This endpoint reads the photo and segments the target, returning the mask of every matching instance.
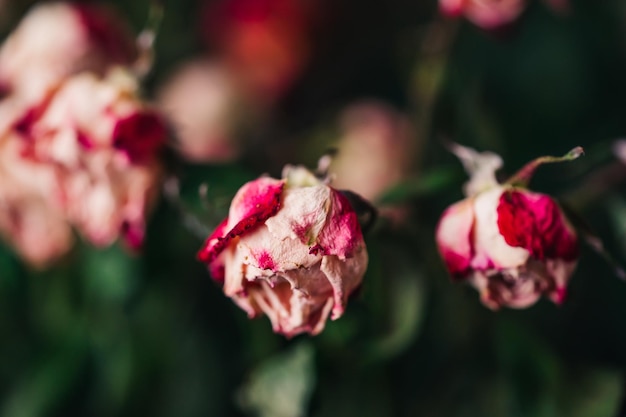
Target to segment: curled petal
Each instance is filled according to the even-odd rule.
[[[222,222],[205,243],[198,254],[198,259],[207,263],[211,262],[236,238],[262,224],[279,210],[281,194],[284,186],[284,181],[268,178],[260,178],[245,185],[240,189],[233,200],[227,223]],[[225,233],[221,236],[216,236],[217,232]],[[229,230],[225,231],[228,226]]]
[[[317,246],[311,249],[313,252],[320,251],[325,255],[335,255],[343,260],[352,256],[354,250],[357,244],[362,241],[362,237],[357,215],[344,195],[336,190],[331,189],[330,209],[327,222],[321,231],[317,242]]]

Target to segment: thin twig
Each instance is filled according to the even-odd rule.
[[[180,197],[180,188],[178,179],[174,177],[170,177],[164,182],[163,189],[163,195],[170,204],[177,209],[182,219],[184,227],[201,240],[205,240],[211,232],[211,228],[205,224],[196,216],[190,210],[183,202]]]

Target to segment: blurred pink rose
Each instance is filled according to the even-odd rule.
[[[356,214],[345,197],[339,192],[320,181],[304,168],[286,167],[282,180],[263,177],[245,184],[233,199],[228,217],[207,240],[197,256],[208,265],[215,280],[223,281],[225,295],[231,297],[251,318],[263,312],[270,318],[274,331],[290,337],[305,332],[315,335],[321,332],[329,315],[334,320],[343,314],[349,296],[360,284],[367,266],[368,257]]]
[[[91,73],[83,73],[67,78],[42,101],[34,106],[24,109],[19,104],[19,97],[5,100],[4,107],[11,105],[19,110],[19,117],[14,117],[14,123],[5,129],[0,140],[0,160],[7,160],[0,172],[0,193],[11,196],[7,189],[16,188],[16,197],[6,198],[9,204],[28,205],[30,201],[42,201],[41,213],[47,211],[51,217],[61,217],[70,225],[75,226],[84,237],[96,245],[109,245],[121,234],[132,247],[138,247],[142,243],[146,212],[156,196],[161,170],[157,155],[165,139],[165,129],[160,117],[138,99],[136,80],[118,67],[103,78]],[[38,227],[34,221],[18,226],[6,226],[3,230],[10,240],[24,240],[13,235],[18,232],[32,236],[31,227]],[[50,256],[59,254],[51,251]]]
[[[517,19],[525,9],[528,0],[440,0],[439,5],[443,13],[451,17],[455,17],[463,15],[474,24],[484,29],[493,29],[504,26],[511,23]]]
[[[567,283],[576,266],[579,251],[575,231],[555,201],[547,195],[536,193],[510,183],[498,184],[495,178],[495,169],[499,168],[501,160],[493,154],[478,154],[457,145],[457,153],[465,153],[467,166],[474,166],[471,180],[467,188],[469,197],[449,207],[443,214],[437,227],[436,239],[440,254],[453,278],[467,281],[477,288],[485,305],[494,310],[502,306],[523,308],[534,304],[543,293],[556,303],[560,303],[565,299]],[[481,169],[478,164],[485,163],[486,169]]]
[[[529,0],[439,0],[439,6],[443,14],[452,17],[464,16],[470,21],[476,25],[486,30],[497,29],[510,24],[517,20],[527,7]],[[557,13],[565,13],[569,8],[569,0],[543,0],[547,5]]]
[[[413,152],[415,141],[411,124],[408,118],[383,103],[371,102],[364,102],[350,107],[342,114],[340,138],[337,156],[333,159],[330,169],[333,179],[333,185],[340,189],[348,189],[357,193],[366,199],[374,201],[385,191],[410,175],[414,158]]]
[[[203,25],[208,42],[215,45],[229,65],[246,86],[259,100],[271,100],[283,94],[301,72],[310,55],[309,32],[311,10],[305,1],[297,0],[222,0],[214,4],[210,4],[205,13]]]
[[[112,64],[129,64],[137,55],[133,38],[121,20],[107,8],[93,5],[58,2],[40,4],[33,8],[6,40],[0,49],[0,84],[3,88],[23,95],[33,101],[39,100],[52,87],[65,77],[83,70],[95,71],[102,75]]]
[[[242,108],[235,79],[226,67],[220,63],[204,59],[197,59],[183,64],[160,89],[158,103],[165,116],[168,117],[173,126],[176,136],[176,148],[188,161],[217,163],[233,161],[240,154],[240,147],[234,132],[237,112]]]

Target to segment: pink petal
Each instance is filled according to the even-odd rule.
[[[165,127],[160,117],[154,113],[138,111],[126,117],[121,119],[116,123],[113,134],[113,145],[116,149],[124,151],[132,162],[144,160],[154,155],[157,150],[165,143],[166,133]]]
[[[284,181],[264,177],[247,183],[238,192],[233,200],[228,218],[219,225],[200,250],[197,256],[199,260],[209,264],[230,244],[235,237],[241,236],[262,224],[269,218],[275,215],[281,207],[280,199],[284,185]],[[236,223],[227,233],[227,226]]]
[[[439,251],[443,259],[450,274],[455,278],[464,278],[470,271],[470,265],[474,251],[472,240],[472,235],[474,224],[474,214],[473,199],[466,199],[451,206],[443,213],[436,230],[436,240]]]
[[[337,190],[331,189],[331,201],[330,209],[325,227],[321,231],[318,237],[317,244],[310,249],[310,253],[315,254],[320,253],[324,255],[337,255],[341,260],[351,257],[357,244],[362,241],[362,235],[357,216],[347,198]]]
[[[533,257],[540,260],[551,259],[576,260],[578,256],[577,240],[573,229],[568,225],[557,204],[552,198],[546,195],[524,191],[513,191],[505,191],[501,196],[498,208],[498,225],[500,232],[508,244],[515,247],[521,247],[527,249]]]
[[[227,231],[228,219],[227,217],[216,227],[212,234],[208,237],[197,255],[197,259],[206,263],[210,263],[210,272],[213,279],[219,282],[224,282],[224,267],[223,262],[217,262],[216,257],[222,251],[226,245],[221,243]],[[223,245],[219,250],[215,248],[218,244]]]

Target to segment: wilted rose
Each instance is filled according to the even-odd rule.
[[[0,171],[0,192],[9,212],[16,211],[34,212],[34,208],[24,206],[31,203],[41,205],[37,212],[49,212],[50,218],[62,218],[68,225],[75,226],[86,239],[97,245],[109,245],[121,234],[132,247],[138,247],[142,242],[147,210],[156,196],[161,171],[158,153],[165,140],[165,129],[160,117],[138,98],[136,80],[121,69],[114,69],[104,78],[91,73],[83,73],[67,78],[41,101],[32,107],[22,108],[20,99],[11,97],[3,102],[3,108],[14,104],[20,111],[12,124],[5,126],[0,138],[0,160],[6,161]],[[28,228],[37,226],[35,222],[20,222],[18,217],[6,219],[3,232],[11,240],[23,241],[15,233],[33,234]],[[50,257],[64,252],[59,249],[56,254],[50,250]]]
[[[206,59],[197,59],[182,65],[160,89],[158,103],[161,110],[171,123],[175,132],[176,148],[185,158],[193,162],[210,162],[215,163],[232,161],[239,155],[240,151],[235,132],[235,122],[241,107],[241,102],[236,81],[226,66],[219,62]]]
[[[117,64],[129,64],[137,55],[134,40],[123,21],[106,7],[75,3],[53,2],[38,5],[29,12],[0,48],[0,84],[5,89],[22,95],[32,100],[38,100],[63,78],[80,71],[87,70],[102,74],[111,66]]]
[[[527,190],[516,180],[499,185],[493,175],[501,163],[500,158],[492,154],[478,154],[471,150],[457,145],[454,151],[463,158],[467,167],[474,166],[472,179],[466,188],[469,197],[449,207],[443,214],[437,227],[436,238],[439,251],[452,277],[459,280],[466,280],[479,290],[483,304],[493,309],[503,306],[523,308],[535,303],[543,293],[556,303],[564,302],[568,281],[575,268],[578,257],[578,248],[576,232],[556,202],[549,196]],[[532,163],[522,172],[522,182],[527,181],[538,163]],[[581,154],[576,150],[566,158],[571,159]]]
[[[356,213],[342,193],[322,182],[304,168],[286,167],[282,180],[263,177],[245,184],[233,199],[228,216],[207,240],[197,256],[207,264],[214,279],[223,283],[223,291],[252,317],[264,313],[268,315],[275,331],[289,337],[305,332],[315,335],[322,331],[329,316],[333,319],[339,318],[344,312],[348,297],[360,284],[367,266],[368,257]]]

